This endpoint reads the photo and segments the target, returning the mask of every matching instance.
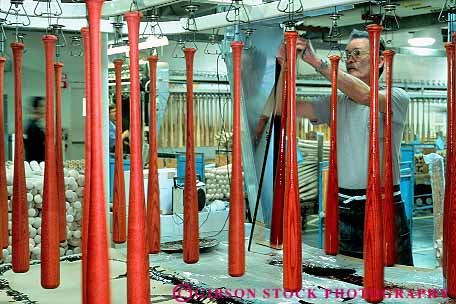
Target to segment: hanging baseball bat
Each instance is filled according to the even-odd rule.
[[[384,230],[385,262],[385,266],[393,266],[396,261],[396,256],[395,243],[396,239],[395,206],[393,194],[393,180],[392,157],[392,72],[394,51],[390,50],[386,50],[383,54],[385,59],[386,85],[386,95],[384,119],[384,141],[383,164],[383,198],[384,214],[383,218]]]
[[[442,263],[443,277],[447,279],[447,267],[448,249],[448,245],[451,239],[448,234],[449,217],[450,205],[452,201],[452,191],[451,187],[452,183],[453,159],[455,139],[454,136],[455,125],[454,127],[455,113],[455,61],[455,43],[446,43],[445,46],[447,54],[448,77],[447,106],[447,144],[445,182],[444,206],[443,227],[443,252]]]
[[[128,221],[128,237],[127,270],[128,274],[127,283],[127,293],[128,303],[150,303],[150,295],[149,263],[146,237],[146,214],[144,198],[144,183],[142,159],[140,108],[139,67],[139,51],[138,46],[140,21],[143,13],[131,11],[124,14],[127,24],[130,49],[130,119],[131,133],[130,131],[131,159],[130,194]]]
[[[338,70],[340,58],[339,56],[330,56],[331,68],[331,82],[332,86],[331,93],[330,124],[330,152],[328,170],[328,187],[326,187],[326,193],[325,224],[325,253],[329,255],[337,255],[339,250],[339,214],[338,191],[338,178],[337,155],[337,103],[338,101],[337,92]]]
[[[242,51],[244,44],[239,41],[231,42],[233,61],[233,131],[232,154],[232,171],[230,195],[229,226],[229,254],[228,258],[229,270],[229,274],[234,277],[242,276],[245,271],[245,237],[244,218],[245,214],[244,207],[243,179],[242,172],[242,157],[241,134],[241,124],[240,120],[241,110],[240,106],[241,102],[241,61]]]
[[[114,61],[116,84],[116,131],[115,154],[115,164],[114,179],[113,192],[114,190],[113,199],[113,223],[112,234],[113,242],[118,244],[126,242],[126,212],[125,189],[123,155],[122,124],[122,104],[121,81],[121,76],[123,61],[122,59],[115,59]]]
[[[55,99],[56,109],[56,121],[55,126],[56,130],[55,134],[56,134],[55,142],[56,164],[57,191],[58,197],[57,206],[58,204],[59,228],[59,241],[64,242],[67,236],[66,231],[66,206],[65,191],[64,178],[63,159],[62,136],[62,111],[61,100],[62,94],[61,87],[63,63],[59,62],[54,63],[56,100]]]
[[[302,285],[302,255],[301,232],[301,212],[299,194],[298,178],[296,145],[296,45],[298,34],[296,31],[285,32],[285,38],[287,50],[288,69],[287,74],[287,79],[288,83],[287,88],[287,149],[286,172],[284,204],[284,223],[283,256],[283,285],[285,290],[292,291],[300,290]]]
[[[108,253],[108,246],[106,212],[106,201],[104,187],[103,148],[101,138],[103,137],[102,132],[101,97],[101,85],[102,81],[101,74],[101,35],[100,31],[101,11],[104,0],[86,0],[86,4],[88,15],[89,28],[90,70],[90,80],[91,94],[90,98],[91,106],[91,164],[90,171],[91,175],[90,182],[90,198],[96,198],[90,203],[87,251],[87,260],[86,295],[87,303],[106,304],[110,303],[110,285]]]
[[[282,247],[283,241],[283,222],[284,202],[285,180],[286,153],[287,109],[287,62],[285,60],[282,66],[283,69],[282,74],[282,102],[281,117],[279,141],[278,153],[275,179],[273,197],[273,212],[271,221],[270,240],[270,245],[274,248],[278,249]]]
[[[158,58],[158,56],[149,56],[148,58],[150,70],[150,112],[149,135],[149,143],[150,147],[149,152],[149,166],[148,189],[147,216],[147,232],[148,252],[154,254],[160,252],[160,199],[158,175],[158,165],[157,142],[156,119],[156,73]]]
[[[53,68],[54,64],[54,51],[57,37],[53,35],[44,35],[42,38],[45,50],[46,78],[46,115],[45,138],[45,160],[44,187],[42,211],[42,240],[41,269],[41,284],[43,288],[55,288],[59,286],[60,282],[60,278],[59,227],[60,229],[58,199],[56,159],[55,151],[54,120],[54,72]]]
[[[380,34],[382,30],[382,26],[374,24],[367,27],[370,43],[370,129],[368,175],[365,212],[364,243],[364,276],[365,300],[372,303],[377,303],[382,301],[384,296],[384,253],[382,207],[380,196],[380,167],[378,129],[378,118],[379,102],[378,98],[379,82],[379,48]]]
[[[5,151],[4,147],[6,146],[4,141],[5,137],[4,126],[4,67],[6,60],[4,57],[0,57],[0,138],[2,145],[0,145],[0,252],[0,258],[2,258],[2,249],[7,248],[8,246],[8,202],[7,183],[6,176],[5,155]]]
[[[92,118],[91,109],[91,92],[90,61],[89,30],[88,26],[81,29],[84,51],[84,67],[86,108],[85,129],[85,169],[84,173],[85,177],[83,199],[82,236],[82,300],[83,304],[87,304],[87,288],[86,284],[87,276],[87,258],[89,215],[90,206],[91,188],[91,116]]]
[[[13,185],[12,208],[12,267],[13,271],[19,273],[29,271],[29,242],[28,213],[26,194],[26,185],[24,165],[24,147],[23,140],[15,140],[14,169]],[[13,56],[14,74],[15,112],[15,133],[16,139],[23,138],[22,109],[22,58],[24,46],[22,43],[11,43]]]
[[[184,48],[186,64],[187,88],[187,103],[186,154],[186,167],[184,193],[184,212],[183,255],[183,259],[185,263],[196,263],[199,259],[199,228],[197,195],[196,182],[196,176],[194,152],[194,125],[193,102],[193,62],[196,49],[194,48]]]

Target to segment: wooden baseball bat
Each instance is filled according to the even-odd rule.
[[[286,60],[282,66],[282,100],[281,119],[279,141],[277,162],[273,196],[273,212],[271,221],[270,242],[271,247],[278,249],[282,247],[283,241],[283,224],[284,202],[285,180],[286,153],[287,111],[287,71]]]
[[[337,255],[339,250],[339,214],[338,191],[338,178],[337,155],[337,106],[338,100],[337,93],[338,71],[340,56],[330,56],[331,68],[331,82],[332,86],[331,93],[330,124],[330,152],[328,170],[328,187],[326,187],[326,198],[325,221],[325,253],[329,255]]]
[[[142,152],[140,126],[140,99],[139,76],[139,51],[138,46],[140,21],[143,14],[135,11],[131,11],[124,14],[128,27],[128,33],[130,49],[130,85],[131,89],[130,98],[130,116],[131,136],[130,135],[131,153],[130,200],[129,205],[127,270],[128,274],[127,283],[127,290],[128,303],[150,303],[150,288],[148,252],[146,238],[146,214],[144,198],[144,182],[142,160]]]
[[[448,75],[447,108],[447,141],[446,164],[445,189],[444,200],[443,233],[443,252],[442,263],[443,277],[447,278],[448,245],[451,239],[448,233],[449,217],[450,205],[452,201],[452,191],[451,187],[452,183],[453,158],[455,141],[454,134],[455,125],[454,127],[455,113],[455,47],[454,43],[446,43],[445,46],[447,54]]]
[[[299,195],[296,147],[296,45],[298,34],[296,31],[285,32],[285,37],[287,49],[287,56],[288,64],[287,79],[288,83],[287,88],[287,151],[286,170],[285,191],[284,214],[283,264],[283,284],[285,290],[292,291],[296,291],[301,289],[302,285],[302,272],[301,215],[301,211]]]
[[[58,198],[57,202],[59,221],[59,241],[63,242],[67,239],[66,230],[66,208],[65,189],[64,180],[63,159],[62,136],[62,111],[61,100],[62,94],[61,87],[63,63],[59,62],[54,64],[55,80],[55,89],[56,119],[55,126],[56,130],[55,135],[56,135],[55,142],[56,164],[57,192]]]
[[[22,109],[22,58],[24,46],[22,43],[12,43],[11,46],[13,54],[14,76],[15,110],[15,144],[14,167],[12,207],[12,267],[13,271],[19,273],[29,271],[29,243],[28,212],[26,194],[26,187],[24,163],[24,147],[23,140],[16,140],[23,138]]]
[[[90,61],[90,54],[89,31],[88,26],[81,29],[84,51],[84,67],[86,108],[85,129],[85,168],[84,172],[85,178],[82,210],[83,208],[82,225],[82,260],[81,258],[82,266],[82,303],[85,304],[88,302],[87,297],[87,288],[86,284],[87,278],[87,257],[89,217],[91,191],[91,121],[92,117],[91,110],[91,90]]]
[[[199,229],[198,208],[196,182],[196,175],[194,149],[195,142],[194,137],[194,125],[193,102],[193,62],[196,49],[194,48],[185,48],[184,51],[186,63],[187,89],[187,117],[186,140],[186,167],[184,193],[184,211],[183,254],[183,259],[185,263],[196,263],[199,259]]]
[[[158,56],[149,56],[148,58],[150,70],[150,112],[149,135],[149,143],[150,147],[149,152],[149,170],[148,183],[147,222],[148,252],[154,254],[160,252],[160,199],[158,173],[157,135],[156,128],[156,73]]]
[[[5,138],[4,125],[4,67],[6,60],[4,57],[0,57],[0,138],[2,145],[0,148],[0,258],[2,258],[2,248],[8,248],[8,199],[7,184],[6,175],[5,156],[5,146],[4,139]]]
[[[102,136],[101,93],[101,35],[100,31],[101,11],[104,0],[86,0],[89,28],[90,61],[91,113],[91,165],[90,172],[91,174],[90,197],[95,199],[90,203],[87,252],[87,277],[86,283],[87,291],[86,295],[87,299],[87,303],[106,304],[110,303],[110,285],[108,253],[108,245],[106,221],[106,201],[104,187],[103,148],[101,140]]]
[[[124,173],[123,154],[122,125],[122,105],[121,76],[123,61],[122,59],[114,59],[113,61],[115,69],[116,85],[116,131],[115,154],[114,185],[113,183],[113,223],[112,234],[113,242],[119,244],[126,242],[126,212],[125,189]]]
[[[370,48],[370,127],[368,178],[367,198],[365,205],[364,250],[364,276],[365,300],[372,303],[377,303],[382,301],[384,296],[384,254],[382,207],[380,195],[381,191],[380,186],[380,167],[378,131],[378,117],[379,103],[378,99],[379,81],[379,43],[382,26],[374,24],[368,26],[367,30],[369,34]]]
[[[42,211],[42,240],[41,269],[41,284],[43,288],[55,288],[59,286],[60,282],[60,267],[59,236],[60,220],[59,215],[57,179],[56,157],[55,153],[54,118],[54,51],[57,37],[53,35],[44,35],[42,38],[45,50],[46,78],[46,115],[45,138],[45,160],[44,187]]]
[[[198,109],[199,102],[198,97],[197,95],[193,97],[193,101],[194,107],[193,109],[194,113],[194,128],[196,128],[196,132],[194,132],[195,140],[195,146],[198,147],[200,142],[199,137],[200,139],[199,124],[199,107]]]
[[[396,261],[396,256],[395,243],[396,239],[395,206],[393,195],[393,179],[392,156],[392,76],[392,72],[394,51],[390,50],[386,50],[383,54],[385,59],[386,87],[386,97],[384,119],[384,141],[383,164],[383,195],[384,217],[383,215],[384,233],[385,259],[385,266],[393,266]]]
[[[229,270],[229,274],[234,277],[242,276],[245,272],[245,239],[244,216],[245,218],[244,205],[243,180],[242,173],[242,157],[240,113],[241,95],[241,61],[242,51],[244,44],[238,40],[231,43],[233,62],[233,132],[232,155],[232,173],[230,195],[229,226],[229,254],[228,258]]]

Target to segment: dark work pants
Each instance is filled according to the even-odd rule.
[[[339,188],[339,233],[340,245],[339,249],[341,254],[358,258],[363,258],[363,241],[365,213],[365,199],[355,199],[348,202],[348,196],[353,197],[362,196],[366,194],[365,190],[356,190]],[[396,264],[413,266],[413,262],[411,241],[411,237],[406,215],[404,204],[399,193],[394,196],[395,208],[395,219],[397,235],[396,242]],[[394,191],[399,192],[399,186],[395,186]]]

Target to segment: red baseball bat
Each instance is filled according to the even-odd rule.
[[[338,99],[337,92],[338,70],[340,58],[339,56],[330,56],[331,68],[331,80],[332,86],[331,97],[330,120],[330,153],[328,171],[328,185],[326,191],[325,226],[325,253],[329,255],[337,255],[339,250],[339,215],[338,192],[338,178],[337,155],[337,105]]]
[[[83,199],[82,238],[82,300],[83,304],[87,303],[87,288],[86,284],[87,276],[87,257],[88,237],[89,217],[90,201],[91,193],[90,189],[91,179],[91,104],[91,94],[90,59],[89,32],[88,26],[81,29],[83,41],[84,53],[85,90],[86,103],[85,134],[85,169],[84,171],[85,177]]]
[[[285,180],[286,152],[287,108],[287,71],[286,60],[282,65],[282,100],[281,119],[279,141],[278,153],[273,198],[273,211],[271,223],[270,240],[270,245],[274,248],[280,249],[282,247],[283,239],[283,222],[284,202]]]
[[[54,125],[54,72],[53,68],[54,64],[54,51],[57,37],[52,35],[44,35],[42,38],[45,50],[46,78],[46,115],[45,138],[45,161],[44,184],[43,202],[42,211],[42,244],[41,267],[41,284],[43,288],[54,288],[58,287],[60,283],[59,244],[59,219],[58,192],[56,180],[56,163],[55,148]]]
[[[383,217],[385,249],[385,266],[394,266],[396,259],[395,243],[396,239],[395,216],[395,205],[393,195],[393,179],[392,156],[392,72],[394,51],[390,50],[386,50],[383,55],[385,59],[386,85],[386,98],[384,120],[384,142],[383,165],[383,191],[384,199],[383,204],[385,213]]]
[[[106,304],[110,303],[110,284],[108,254],[108,245],[106,221],[106,204],[104,188],[103,147],[100,139],[102,138],[101,91],[101,38],[100,29],[101,11],[104,0],[86,0],[88,15],[89,29],[90,61],[91,113],[91,162],[90,197],[97,198],[90,203],[87,251],[87,263],[86,292],[87,303]]]
[[[26,186],[24,166],[24,147],[23,140],[15,140],[14,170],[13,185],[12,208],[12,268],[14,272],[27,272],[29,269],[29,248],[28,209],[26,195]],[[22,112],[22,58],[24,45],[21,43],[12,43],[11,46],[13,54],[14,74],[15,111],[15,133],[16,139],[23,137]]]
[[[56,124],[55,122],[56,132],[55,144],[56,152],[56,172],[57,182],[58,204],[57,202],[59,213],[59,238],[60,242],[64,242],[66,239],[66,207],[65,190],[64,179],[63,160],[62,137],[62,121],[61,98],[62,95],[61,86],[63,63],[58,62],[54,64],[55,78],[56,102],[55,100],[56,108]]]
[[[125,189],[123,155],[122,124],[122,104],[121,81],[121,76],[123,60],[121,59],[115,59],[113,62],[115,67],[116,87],[116,132],[115,155],[114,186],[113,184],[114,191],[113,200],[113,230],[112,234],[113,242],[118,244],[126,242],[126,212]]]
[[[149,56],[148,58],[150,70],[150,112],[149,135],[149,143],[150,147],[149,152],[149,165],[148,188],[147,215],[147,232],[148,252],[154,254],[160,252],[160,199],[158,175],[157,144],[156,117],[156,73],[158,56]]]
[[[285,186],[284,219],[283,265],[283,285],[285,290],[292,291],[296,291],[301,289],[302,285],[302,260],[301,227],[301,214],[298,179],[296,145],[296,45],[298,32],[285,32],[285,38],[287,50],[288,69],[287,74],[287,79],[288,83],[287,88],[287,136],[288,140],[287,145],[286,175]]]
[[[448,120],[449,132],[451,132],[451,142],[446,143],[449,150],[447,150],[447,155],[451,154],[451,162],[447,158],[447,168],[451,167],[450,171],[450,179],[446,182],[446,186],[450,191],[445,206],[448,205],[446,221],[444,224],[444,234],[446,232],[446,240],[444,235],[444,245],[446,242],[444,257],[446,256],[446,285],[448,296],[451,298],[456,298],[456,242],[453,237],[451,237],[452,228],[456,226],[456,204],[454,200],[456,199],[456,187],[453,182],[456,181],[456,158],[452,153],[456,152],[454,146],[456,139],[456,135],[455,122],[456,116],[455,112],[456,108],[455,103],[455,79],[454,62],[456,34],[453,34],[453,55],[452,53],[453,62],[451,65],[451,78],[448,74],[448,96]],[[450,63],[449,65],[449,72],[450,70]]]
[[[372,303],[377,303],[382,301],[384,296],[383,292],[384,284],[384,253],[382,207],[380,196],[380,167],[378,131],[378,117],[379,103],[378,99],[379,81],[379,43],[382,26],[374,24],[367,27],[370,43],[370,126],[369,155],[367,196],[365,210],[364,247],[364,278],[365,300]]]
[[[451,239],[448,234],[450,207],[452,200],[452,189],[451,189],[453,174],[452,175],[453,167],[453,159],[455,139],[454,135],[455,128],[454,124],[456,107],[455,103],[455,45],[454,43],[446,43],[445,46],[447,54],[448,73],[447,110],[447,142],[446,165],[445,187],[444,202],[443,231],[443,252],[442,263],[443,277],[447,279],[447,261],[449,253],[448,250],[448,244],[450,243]]]
[[[245,235],[244,218],[245,214],[244,207],[243,179],[242,172],[242,158],[240,110],[241,96],[241,57],[244,44],[239,41],[231,42],[233,61],[233,132],[232,155],[232,171],[230,195],[229,226],[229,254],[228,258],[229,270],[229,274],[234,277],[242,276],[245,272]]]
[[[193,62],[196,49],[194,48],[185,48],[184,51],[186,63],[187,89],[187,127],[186,131],[187,135],[186,148],[186,169],[185,176],[184,199],[184,212],[183,255],[183,259],[185,263],[196,263],[199,259],[199,226],[197,197],[196,180],[195,160],[194,157],[194,137],[193,94]]]
[[[128,27],[128,33],[130,49],[130,117],[131,135],[130,139],[131,149],[131,163],[130,194],[128,226],[128,237],[127,270],[128,274],[127,283],[127,291],[128,303],[150,303],[150,298],[149,263],[147,249],[145,220],[146,222],[146,214],[144,198],[144,184],[142,158],[141,136],[141,124],[139,74],[139,53],[138,46],[140,21],[142,16],[141,12],[126,12],[125,17]]]
[[[7,190],[6,171],[6,167],[2,165],[0,168],[0,234],[0,259],[2,256],[2,248],[8,248],[8,196]],[[4,57],[0,57],[0,138],[3,144],[0,148],[0,164],[5,164],[4,135],[4,95],[4,67],[6,59]]]

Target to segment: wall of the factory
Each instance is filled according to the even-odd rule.
[[[217,72],[217,60],[218,56],[214,55],[210,55],[204,54],[204,50],[206,46],[206,43],[201,43],[197,42],[196,45],[198,49],[195,54],[194,65],[194,73],[203,72]],[[173,58],[173,52],[176,46],[176,42],[171,40],[169,45],[159,50],[160,61],[165,61],[169,63],[170,70],[180,70],[184,71],[186,69],[185,62],[184,58]],[[223,60],[220,55],[218,62],[218,68],[220,74],[226,74],[226,66]],[[183,53],[178,51],[179,55],[183,55]]]

